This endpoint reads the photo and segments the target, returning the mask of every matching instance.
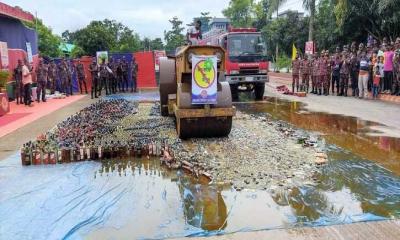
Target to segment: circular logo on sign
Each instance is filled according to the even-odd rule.
[[[201,88],[206,88],[210,87],[213,83],[215,79],[216,74],[216,70],[213,63],[211,59],[206,59],[208,60],[202,60],[198,62],[195,66],[193,74],[194,79],[196,84]]]
[[[3,111],[7,112],[8,110],[8,101],[6,97],[3,97],[1,103],[1,104]]]

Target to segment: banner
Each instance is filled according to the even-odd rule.
[[[200,56],[194,55],[192,58],[192,104],[217,104],[217,56]]]
[[[9,59],[8,50],[7,42],[0,42],[0,51],[1,61],[2,67],[3,69],[8,68],[9,63]]]
[[[155,62],[155,71],[159,72],[157,71],[159,71],[159,65],[161,56],[162,57],[166,57],[166,52],[164,51],[155,50],[154,52]]]
[[[98,63],[100,65],[102,62],[104,58],[106,62],[104,63],[108,64],[108,52],[106,51],[97,51],[96,53],[97,65]]]
[[[315,50],[315,46],[313,41],[308,41],[310,42],[306,42],[305,49],[305,54],[314,54]]]
[[[28,59],[29,63],[33,63],[33,57],[31,44],[30,42],[26,42],[26,46],[28,57]]]

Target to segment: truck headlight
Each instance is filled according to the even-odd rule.
[[[230,74],[239,74],[239,71],[237,70],[232,70],[231,69]]]
[[[259,72],[261,74],[267,74],[268,73],[267,69],[260,69]]]

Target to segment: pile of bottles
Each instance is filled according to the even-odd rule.
[[[93,160],[111,159],[118,158],[125,158],[158,157],[163,156],[165,151],[172,155],[168,142],[165,140],[163,141],[150,141],[144,144],[112,142],[106,142],[98,144],[82,144],[76,147],[58,147],[54,145],[43,143],[44,141],[29,142],[23,145],[21,149],[21,159],[22,165],[59,164]]]

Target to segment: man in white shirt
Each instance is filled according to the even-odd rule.
[[[195,25],[189,28],[186,37],[187,37],[187,41],[191,43],[191,45],[198,45],[198,42],[201,38],[202,40],[201,30],[201,26],[202,24],[200,20],[197,20],[195,23]]]
[[[29,64],[27,60],[27,59],[24,60],[24,64],[22,67],[22,82],[24,89],[24,101],[25,105],[30,106],[34,106],[30,103],[32,103],[31,96],[32,75],[32,73],[31,69],[29,69]]]

